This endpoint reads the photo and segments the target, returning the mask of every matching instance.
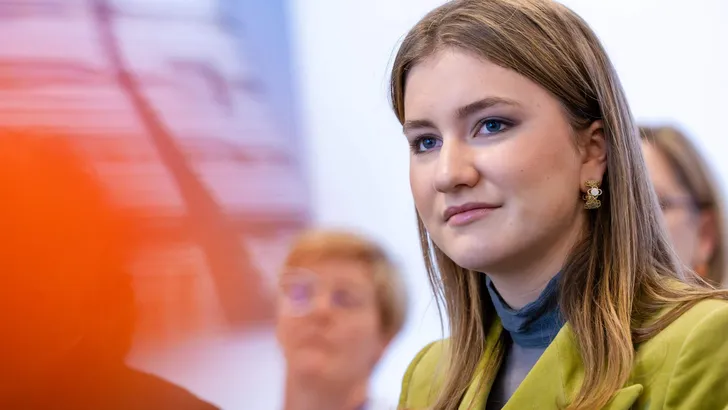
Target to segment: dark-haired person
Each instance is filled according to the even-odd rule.
[[[212,410],[217,408],[182,388],[160,378],[125,366],[125,358],[132,342],[135,306],[131,278],[127,271],[127,262],[133,247],[130,225],[108,202],[104,191],[91,170],[64,137],[41,131],[0,129],[0,232],[0,310],[3,314],[0,323],[0,409],[32,410],[50,409],[69,410]]]

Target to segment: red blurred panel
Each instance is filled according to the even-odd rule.
[[[275,114],[232,37],[214,19],[214,2],[197,2],[195,7],[169,7],[163,0],[128,1],[0,1],[0,38],[19,38],[0,47],[0,125],[46,127],[64,131],[92,159],[114,198],[131,212],[145,216],[144,245],[134,265],[136,297],[139,309],[138,338],[142,343],[166,343],[226,327],[261,323],[271,319],[271,278],[291,236],[308,221],[308,192],[300,167],[300,159],[273,119]]]

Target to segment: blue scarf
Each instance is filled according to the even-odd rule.
[[[496,311],[501,321],[503,328],[508,331],[513,341],[521,347],[530,348],[545,348],[551,343],[565,323],[558,305],[559,278],[561,274],[557,275],[551,279],[537,300],[518,310],[511,309],[497,292],[490,278],[486,278],[486,286]]]

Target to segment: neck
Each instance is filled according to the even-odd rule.
[[[285,399],[284,410],[356,410],[367,401],[367,380],[363,380],[345,385],[340,384],[332,385],[324,383],[307,381],[296,378],[289,375],[286,380]]]
[[[503,300],[511,309],[520,309],[537,299],[551,279],[558,273],[559,265],[556,267],[551,267],[539,273],[535,273],[533,276],[521,278],[522,282],[516,283],[509,278],[503,278],[496,275],[488,274],[495,287]]]
[[[532,248],[529,255],[519,255],[515,262],[497,269],[483,271],[490,279],[504,301],[513,309],[519,309],[536,300],[549,282],[563,267],[574,246],[581,238],[583,214],[580,214],[579,220],[567,234],[562,234],[561,238],[556,240],[543,240],[544,246]]]
[[[500,296],[490,280],[486,280],[486,284],[493,306],[501,320],[502,327],[510,334],[512,341],[524,348],[545,348],[553,341],[565,322],[558,306],[559,279],[555,276],[549,283],[537,299],[520,309],[515,310],[508,307]]]

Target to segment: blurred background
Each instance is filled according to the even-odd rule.
[[[379,366],[372,382],[372,394],[395,404],[403,370],[421,346],[444,335],[421,262],[414,211],[408,184],[408,149],[400,127],[387,103],[388,69],[399,41],[416,21],[443,1],[423,0],[0,0],[0,126],[41,126],[65,131],[93,162],[118,203],[130,212],[145,214],[145,243],[135,260],[133,271],[139,317],[133,351],[127,360],[132,366],[160,375],[224,409],[272,410],[281,407],[284,369],[272,326],[275,275],[293,237],[304,227],[321,225],[356,229],[381,242],[400,263],[411,298],[409,320]],[[643,124],[675,124],[689,134],[717,172],[723,186],[728,179],[728,142],[724,120],[728,112],[728,1],[696,0],[689,5],[677,0],[563,0],[596,30],[620,75],[634,113]]]

